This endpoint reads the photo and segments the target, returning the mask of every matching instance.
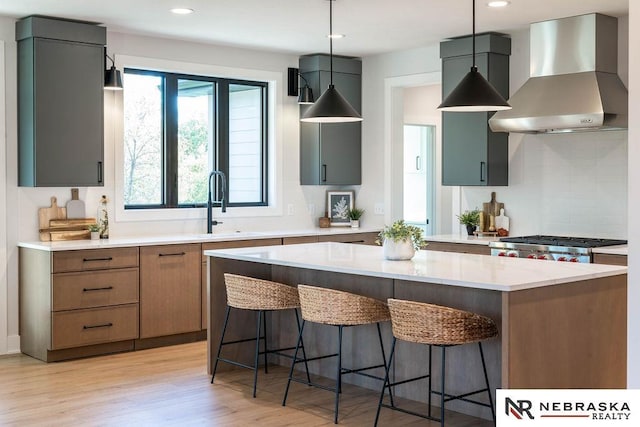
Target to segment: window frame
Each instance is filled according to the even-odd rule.
[[[178,105],[177,100],[179,95],[178,80],[189,80],[213,83],[215,109],[212,113],[214,131],[213,151],[209,160],[215,169],[224,172],[227,179],[227,207],[269,207],[269,162],[270,132],[269,125],[271,121],[269,108],[271,104],[269,99],[270,87],[267,81],[222,77],[200,74],[166,71],[141,67],[124,66],[124,73],[162,77],[163,84],[161,105],[162,115],[162,152],[161,191],[163,204],[122,204],[125,211],[156,209],[160,210],[171,209],[206,208],[206,203],[178,204],[178,157]],[[229,88],[232,84],[249,86],[261,88],[261,113],[260,117],[261,127],[261,145],[260,202],[229,202],[229,187],[231,182],[229,178]]]

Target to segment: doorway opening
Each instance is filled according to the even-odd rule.
[[[403,218],[406,223],[422,228],[425,235],[433,235],[433,225],[435,197],[435,145],[436,127],[432,125],[424,125],[404,124],[403,150]]]

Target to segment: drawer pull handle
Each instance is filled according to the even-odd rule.
[[[183,256],[187,253],[183,252],[178,252],[180,253],[159,253],[158,257],[176,256]]]
[[[113,286],[106,286],[108,287],[92,288],[83,288],[83,292],[97,291],[108,290],[112,290],[113,288]]]
[[[113,325],[113,323],[109,322],[110,323],[95,325],[84,325],[83,328],[84,330],[91,329],[108,327],[112,327]]]
[[[109,261],[113,260],[113,257],[104,257],[102,258],[83,258],[83,262],[101,261]]]
[[[363,240],[358,240],[354,241],[346,241],[343,243],[365,243],[365,241]]]

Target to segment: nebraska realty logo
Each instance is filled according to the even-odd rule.
[[[523,427],[532,426],[606,426],[612,425],[619,426],[640,426],[640,390],[587,390],[551,389],[547,390],[535,389],[520,389],[516,390],[498,389],[497,394],[497,427],[519,426]]]

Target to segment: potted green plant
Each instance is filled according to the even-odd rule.
[[[359,221],[362,216],[365,213],[364,209],[354,207],[354,208],[349,210],[348,212],[348,216],[350,219],[350,224],[352,228],[359,228]]]
[[[98,224],[91,224],[87,226],[87,228],[90,232],[91,238],[91,240],[98,240],[100,236],[100,228]]]
[[[406,224],[403,220],[398,220],[390,226],[385,226],[378,236],[376,243],[383,245],[383,252],[386,259],[393,260],[409,260],[415,255],[415,251],[426,245],[426,243],[423,238],[423,230],[416,226]]]
[[[479,224],[480,216],[480,212],[477,208],[473,210],[466,210],[461,214],[456,216],[460,223],[465,225],[467,230],[468,235],[473,235],[477,225]]]

